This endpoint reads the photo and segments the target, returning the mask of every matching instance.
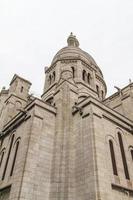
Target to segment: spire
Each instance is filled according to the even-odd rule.
[[[67,40],[68,46],[79,47],[79,42],[76,37],[77,36],[74,36],[72,32],[71,33]]]

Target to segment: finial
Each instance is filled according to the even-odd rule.
[[[130,80],[129,78],[129,84],[133,83],[132,82],[131,78]]]
[[[44,69],[45,74],[48,69],[48,66],[45,66]]]
[[[5,90],[7,88],[4,86],[3,85],[2,90]]]
[[[68,46],[79,47],[79,42],[76,37],[77,36],[73,35],[72,31],[70,34],[70,35],[67,40]]]

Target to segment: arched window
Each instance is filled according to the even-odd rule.
[[[131,149],[131,154],[132,160],[133,162],[133,149]]]
[[[20,92],[21,91],[22,94],[24,87],[22,85]]]
[[[90,84],[91,78],[90,74],[89,72],[87,77],[88,81],[88,84]]]
[[[82,74],[82,78],[85,82],[86,78],[86,72],[87,71],[83,70]]]
[[[111,157],[112,164],[113,172],[114,175],[118,176],[118,172],[117,169],[115,156],[113,144],[112,140],[109,140],[109,144]]]
[[[103,90],[101,91],[102,101],[104,98],[104,91]]]
[[[9,159],[11,152],[13,144],[14,138],[14,133],[11,138],[11,140],[8,153],[6,161],[5,166],[2,177],[2,180],[4,180],[7,168],[9,160]]]
[[[5,152],[4,151],[1,153],[0,166],[1,167],[4,156]]]
[[[99,98],[99,87],[100,86],[96,85],[96,90]]]
[[[122,137],[120,133],[118,131],[118,138],[121,152],[122,159],[123,163],[124,171],[126,179],[130,180],[128,179],[130,179],[129,174],[128,168],[127,164],[126,157],[123,144]]]
[[[14,168],[17,155],[19,145],[19,141],[17,141],[15,149],[15,153],[14,154],[12,166],[10,174],[11,177],[13,174],[13,172]]]
[[[49,77],[49,84],[51,84],[52,80],[51,74]]]
[[[74,79],[75,77],[75,71],[74,67],[70,67],[72,68],[72,73]]]
[[[55,80],[55,70],[53,73],[53,83]]]

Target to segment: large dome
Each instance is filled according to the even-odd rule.
[[[54,57],[51,64],[52,65],[58,61],[60,60],[69,59],[79,59],[94,67],[96,71],[100,72],[101,76],[102,74],[102,73],[100,69],[93,58],[92,57],[91,55],[90,55],[86,52],[79,48],[79,43],[76,37],[71,33],[71,34],[68,38],[67,40],[68,46],[65,47],[58,51],[56,55]]]
[[[76,58],[75,59],[79,58],[77,59],[82,59],[87,62],[88,62],[92,65],[97,65],[94,59],[89,54],[78,47],[68,46],[66,47],[65,47],[58,51],[56,55],[54,57],[52,61],[52,64],[56,62],[58,60],[63,59],[74,58],[72,59]]]

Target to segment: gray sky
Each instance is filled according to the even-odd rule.
[[[32,82],[32,86],[31,91],[37,94],[41,94],[43,89],[44,79],[44,67],[49,66],[53,58],[57,51],[66,45],[66,40],[71,31],[77,36],[80,43],[80,48],[81,48],[91,54],[103,72],[108,89],[108,95],[115,92],[114,85],[122,87],[129,83],[129,78],[133,79],[133,0],[55,0],[0,0],[0,87],[5,86],[8,88],[9,83],[14,73],[16,73]]]

